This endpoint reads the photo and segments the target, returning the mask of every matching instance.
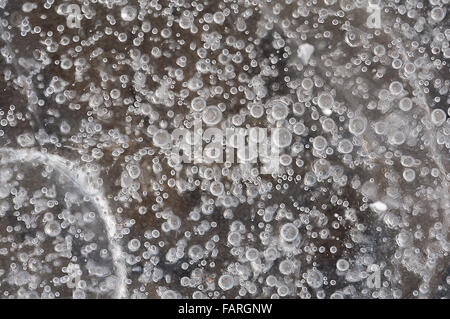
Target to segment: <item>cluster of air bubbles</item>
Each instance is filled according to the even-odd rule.
[[[180,1],[26,1],[0,1],[0,82],[2,90],[0,113],[0,289],[1,298],[257,298],[449,298],[449,260],[450,106],[448,1],[333,1]]]

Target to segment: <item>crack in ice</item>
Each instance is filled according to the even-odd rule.
[[[45,165],[49,165],[68,178],[74,183],[83,194],[91,198],[105,227],[111,253],[118,280],[118,285],[115,290],[115,298],[123,298],[127,296],[127,292],[126,281],[127,277],[126,272],[126,266],[123,257],[123,251],[121,246],[116,238],[117,232],[117,224],[115,219],[111,212],[108,201],[105,197],[102,189],[94,186],[88,182],[88,174],[85,172],[74,162],[57,155],[44,153],[34,149],[22,149],[18,150],[11,148],[4,147],[0,149],[0,164],[6,164],[14,162],[38,162]]]

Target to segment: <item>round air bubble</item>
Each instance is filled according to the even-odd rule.
[[[446,15],[446,10],[440,7],[436,7],[432,9],[430,14],[432,19],[436,22],[442,22]]]
[[[301,135],[305,133],[306,131],[306,126],[301,122],[299,122],[294,125],[293,130],[294,134],[299,135]]]
[[[123,7],[121,11],[121,16],[122,20],[129,22],[134,20],[136,18],[137,14],[137,10],[135,7],[128,5],[124,7]]]
[[[67,122],[63,120],[60,125],[60,130],[62,134],[66,134],[70,133],[71,127]]]
[[[339,153],[346,154],[351,153],[353,149],[353,145],[351,141],[347,139],[344,139],[339,142],[337,149]]]
[[[214,22],[218,24],[223,24],[223,23],[225,20],[225,15],[221,12],[216,12],[213,16]]]
[[[335,127],[336,127],[335,122],[330,118],[326,118],[328,119],[323,120],[322,125],[323,130],[326,132],[332,132]]]
[[[347,271],[348,270],[350,265],[348,261],[344,259],[339,259],[336,264],[337,270],[343,272]]]
[[[120,90],[116,89],[112,89],[110,92],[110,95],[113,100],[114,98],[114,100],[119,98],[121,94]]]
[[[170,134],[166,131],[161,129],[156,132],[153,137],[153,144],[157,147],[163,148],[164,147],[168,146],[171,140],[171,138]]]
[[[298,102],[293,104],[293,110],[294,114],[295,114],[299,116],[303,115],[305,111],[305,107],[302,103]]]
[[[401,164],[405,167],[411,167],[413,166],[415,161],[413,157],[411,156],[402,156],[401,159]]]
[[[45,226],[44,231],[47,235],[51,237],[55,237],[59,235],[61,232],[61,227],[59,222],[55,221],[49,221]]]
[[[391,137],[390,135],[389,142],[393,145],[400,145],[404,143],[406,139],[406,137],[403,131],[396,131]]]
[[[364,133],[366,129],[367,123],[366,119],[362,117],[354,117],[356,118],[352,118],[349,123],[349,131],[353,134],[357,136],[358,136]]]
[[[307,283],[311,288],[316,289],[322,287],[323,283],[323,277],[320,271],[316,270],[309,270],[307,273],[306,279]]]
[[[250,261],[254,261],[258,258],[259,254],[259,251],[257,249],[253,248],[249,248],[246,252],[246,258]]]
[[[379,135],[383,135],[386,134],[387,130],[387,126],[386,122],[380,121],[381,122],[376,122],[374,126],[375,133]]]
[[[241,235],[237,232],[233,231],[228,234],[228,243],[232,245],[233,246],[239,246],[241,242]]]
[[[405,181],[410,182],[414,181],[416,175],[414,170],[410,168],[405,168],[403,172],[403,179],[404,177]]]
[[[60,64],[61,68],[64,70],[69,70],[73,65],[73,64],[72,60],[65,58],[64,60],[63,58]]]
[[[404,69],[407,74],[411,74],[415,72],[416,70],[416,65],[415,67],[414,63],[408,62],[406,63],[405,64]]]
[[[396,81],[395,81],[391,83],[389,87],[389,91],[394,95],[399,95],[403,90],[403,86],[400,82]]]
[[[216,106],[208,106],[203,112],[203,117],[202,115],[203,120],[206,125],[211,126],[218,124],[221,121],[222,117],[222,113],[218,107]]]
[[[224,186],[221,182],[215,181],[213,181],[210,186],[210,191],[213,196],[219,196],[223,194],[224,192]]]
[[[445,112],[441,109],[434,109],[431,113],[431,119],[432,123],[436,126],[441,126],[446,120],[446,116]]]
[[[134,164],[127,167],[127,171],[131,178],[134,179],[138,178],[140,175],[141,171],[138,165],[137,165]]]
[[[292,223],[287,223],[282,226],[280,232],[281,237],[284,241],[291,242],[298,238],[299,234],[299,231],[297,227]]]
[[[280,157],[280,164],[284,166],[289,166],[292,162],[292,157],[290,155],[286,154],[282,154]]]
[[[219,281],[218,279],[218,284],[221,289],[226,291],[231,289],[234,285],[234,281],[232,276],[227,274],[220,276]]]
[[[237,114],[232,117],[232,124],[237,127],[242,125],[244,121],[243,115],[242,117],[240,114]]]
[[[329,93],[323,93],[321,94],[320,94],[317,101],[320,108],[324,109],[328,109],[332,107],[334,102],[334,100],[333,96]]]
[[[143,32],[148,33],[151,29],[151,22],[149,21],[144,21],[142,24],[141,28]]]
[[[411,99],[407,97],[405,97],[401,99],[399,103],[399,107],[401,110],[406,112],[412,109],[413,104]]]
[[[380,45],[375,46],[374,49],[374,54],[378,56],[383,56],[386,52],[386,50],[384,46],[380,44]]]
[[[266,284],[270,287],[274,287],[277,283],[277,278],[275,277],[276,276],[271,275],[267,276],[266,280]]]
[[[188,254],[191,260],[195,262],[203,258],[204,252],[203,248],[199,245],[194,245],[189,249]]]
[[[285,275],[289,275],[289,274],[293,273],[294,269],[294,264],[292,261],[288,260],[284,260],[280,262],[279,266],[279,270],[281,274]]]
[[[314,138],[313,145],[314,149],[318,150],[316,151],[321,151],[325,150],[325,149],[328,145],[328,143],[326,139],[322,136],[318,136]]]
[[[256,118],[260,118],[264,113],[264,107],[262,105],[258,104],[254,104],[250,109],[250,113],[252,117]]]
[[[292,141],[292,135],[287,128],[278,128],[273,131],[273,133],[272,140],[276,146],[282,148],[286,147],[290,145]]]
[[[193,19],[190,13],[186,10],[182,15],[182,16],[180,19],[179,24],[182,29],[190,29],[193,24]]]
[[[307,90],[307,91],[312,89],[314,85],[314,83],[312,79],[310,78],[305,78],[304,80],[303,78],[301,85],[303,89]]]
[[[201,97],[195,97],[191,102],[191,107],[193,111],[198,112],[203,111],[206,106],[206,101]]]
[[[128,243],[128,248],[131,252],[135,252],[136,251],[140,248],[141,244],[139,240],[135,238],[136,239],[131,239]]]
[[[277,259],[279,255],[279,253],[277,249],[273,247],[268,247],[264,252],[264,257],[269,261],[273,261]]]
[[[277,102],[273,103],[272,112],[272,117],[276,120],[282,120],[286,118],[289,113],[289,111],[288,107],[284,102],[280,101],[275,101]]]

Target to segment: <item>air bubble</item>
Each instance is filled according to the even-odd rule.
[[[191,104],[192,110],[196,112],[201,112],[206,106],[206,101],[201,97],[196,97],[192,100]]]
[[[447,117],[445,113],[442,109],[434,109],[431,113],[431,120],[434,125],[438,127],[443,125],[443,124],[446,120]]]
[[[167,131],[163,130],[159,130],[154,134],[153,139],[153,144],[157,147],[163,148],[168,146],[171,141],[171,137],[169,133]]]
[[[216,12],[213,16],[214,22],[218,24],[223,24],[223,23],[225,20],[225,15],[221,12]]]
[[[286,118],[289,112],[288,106],[283,102],[281,101],[277,101],[272,103],[272,115],[275,120],[281,120]]]
[[[436,7],[431,10],[431,15],[432,19],[436,22],[440,22],[445,18],[446,14],[446,10],[440,7]]]
[[[128,248],[131,252],[135,252],[136,251],[140,248],[141,244],[139,240],[135,238],[131,240],[128,243]]]
[[[286,147],[290,145],[292,141],[292,135],[287,128],[278,128],[274,130],[273,131],[272,136],[272,140],[275,145],[281,148],[282,148]]]
[[[343,272],[347,271],[349,269],[349,265],[350,266],[348,261],[344,259],[339,259],[336,264],[337,270]]]
[[[405,181],[410,182],[414,181],[416,175],[414,170],[410,168],[405,168],[403,172],[403,179],[404,177]]]
[[[121,18],[125,21],[129,22],[134,20],[136,18],[137,14],[137,10],[135,7],[128,5],[121,9]]]
[[[323,284],[323,276],[321,272],[317,270],[308,270],[306,277],[307,284],[312,288],[315,289],[319,289]]]
[[[242,239],[240,234],[237,232],[230,232],[228,236],[228,243],[232,245],[233,246],[239,246],[241,242]]]
[[[333,106],[334,102],[334,99],[332,95],[328,93],[322,93],[318,98],[318,104],[320,108],[325,109],[329,109]]]
[[[367,120],[365,118],[361,117],[354,117],[356,118],[352,118],[349,123],[349,131],[353,134],[357,136],[361,135],[365,132],[367,124]]]
[[[328,143],[326,139],[322,136],[316,136],[313,142],[313,146],[317,151],[321,151],[325,150],[325,149],[328,145]]]
[[[259,251],[257,249],[253,248],[249,248],[246,252],[246,258],[250,261],[254,261],[258,258],[259,254]]]
[[[215,181],[211,183],[210,188],[211,194],[214,196],[219,196],[223,194],[224,192],[224,186],[221,182]]]
[[[259,118],[263,116],[264,112],[265,111],[263,106],[259,104],[253,104],[250,109],[250,114],[255,118]]]
[[[395,81],[391,83],[389,87],[389,91],[394,95],[398,95],[403,91],[403,87],[402,83],[398,82],[399,81]]]
[[[337,148],[338,152],[345,154],[351,153],[353,149],[353,144],[350,140],[346,139],[344,139],[340,141]]]
[[[219,277],[218,284],[221,289],[225,291],[230,290],[234,285],[234,281],[232,276],[226,274]]]
[[[401,110],[406,112],[411,110],[413,105],[411,98],[405,97],[401,99],[399,103],[399,107]]]
[[[283,260],[279,265],[279,270],[281,274],[286,275],[290,275],[294,270],[294,264],[292,261],[288,260]]]
[[[299,234],[299,230],[298,229],[295,225],[291,223],[286,223],[288,224],[285,224],[281,227],[280,232],[281,237],[284,241],[291,242],[298,238]]]
[[[221,121],[222,117],[222,113],[218,107],[216,106],[209,106],[203,111],[203,115],[202,117],[205,124],[211,126],[218,124]]]
[[[51,237],[55,237],[59,235],[61,232],[61,227],[59,222],[55,221],[49,221],[45,226],[44,230],[47,235]]]

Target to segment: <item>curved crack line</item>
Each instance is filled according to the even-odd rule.
[[[0,149],[0,164],[6,164],[19,161],[24,162],[38,162],[42,164],[49,165],[55,169],[61,174],[67,177],[79,188],[82,193],[92,199],[94,204],[105,227],[114,266],[116,270],[116,275],[118,278],[118,285],[115,291],[114,298],[123,298],[127,296],[127,292],[126,281],[127,277],[126,272],[126,266],[123,257],[123,251],[121,246],[116,238],[117,232],[117,224],[102,189],[94,186],[88,182],[89,175],[84,171],[74,162],[54,154],[46,154],[34,149],[22,149],[18,150],[11,148],[4,147]]]

